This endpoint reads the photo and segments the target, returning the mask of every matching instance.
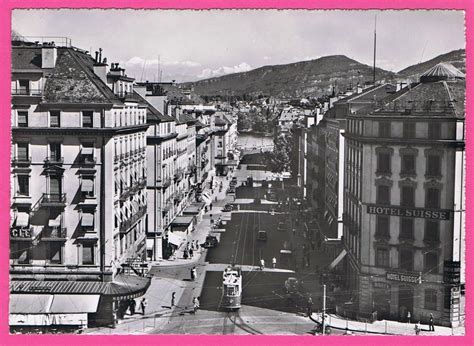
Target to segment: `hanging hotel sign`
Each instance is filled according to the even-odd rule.
[[[373,204],[367,204],[367,213],[370,214],[392,216],[409,217],[429,219],[440,220],[449,220],[450,214],[450,210],[438,209],[434,210],[430,209],[418,208],[410,208],[394,206],[390,206]]]
[[[387,272],[386,275],[386,279],[390,281],[394,281],[419,284],[421,283],[421,278],[420,274],[399,273],[395,272]]]

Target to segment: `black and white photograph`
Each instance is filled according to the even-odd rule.
[[[65,9],[14,9],[11,18],[11,128],[9,266],[9,332],[13,334],[162,335],[232,335],[361,336],[366,335],[433,336],[465,335],[465,306],[466,60],[465,11],[457,10],[261,10]]]

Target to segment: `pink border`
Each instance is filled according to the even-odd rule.
[[[342,343],[362,344],[373,343],[384,344],[415,343],[419,345],[440,344],[474,344],[471,315],[474,305],[470,294],[467,299],[466,337],[390,337],[376,336],[315,338],[311,336],[265,336],[261,337],[189,336],[47,336],[8,335],[8,329],[9,231],[9,189],[10,147],[10,94],[9,90],[10,72],[10,52],[11,10],[17,8],[137,8],[188,9],[229,8],[296,9],[458,9],[466,11],[466,23],[474,23],[474,4],[468,0],[393,0],[389,1],[377,0],[353,0],[349,2],[342,0],[235,0],[231,1],[207,0],[183,0],[179,1],[165,0],[161,1],[143,0],[4,0],[0,9],[0,73],[2,77],[0,84],[0,105],[1,109],[0,124],[0,161],[1,173],[4,183],[0,185],[0,220],[2,227],[0,235],[0,344],[55,343],[83,344],[90,341],[96,344],[130,344],[135,343],[150,344],[173,342],[195,345],[204,343],[237,345],[243,342],[255,344],[271,344],[278,345],[294,343],[306,345],[322,342],[327,346]],[[467,133],[474,131],[474,123],[469,119],[474,110],[470,97],[474,88],[471,72],[474,66],[472,60],[473,24],[466,26],[467,74]],[[466,238],[468,250],[466,262],[474,262],[474,256],[469,250],[473,241],[468,231]],[[467,266],[466,273],[469,284],[473,275],[474,266]],[[467,158],[473,151],[474,139],[467,142]],[[469,230],[474,221],[468,212],[465,228]],[[473,171],[473,161],[469,160],[467,164],[467,178]],[[468,179],[466,180],[468,195],[474,191],[474,186]],[[473,204],[467,199],[468,210]]]

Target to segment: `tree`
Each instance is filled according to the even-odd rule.
[[[288,171],[290,163],[290,150],[291,148],[289,140],[289,136],[281,133],[275,137],[274,142],[274,151],[271,153],[269,165],[272,172],[279,173],[286,171]]]

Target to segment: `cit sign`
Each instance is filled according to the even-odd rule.
[[[14,238],[31,238],[31,233],[30,229],[11,229],[10,232],[11,237]]]

